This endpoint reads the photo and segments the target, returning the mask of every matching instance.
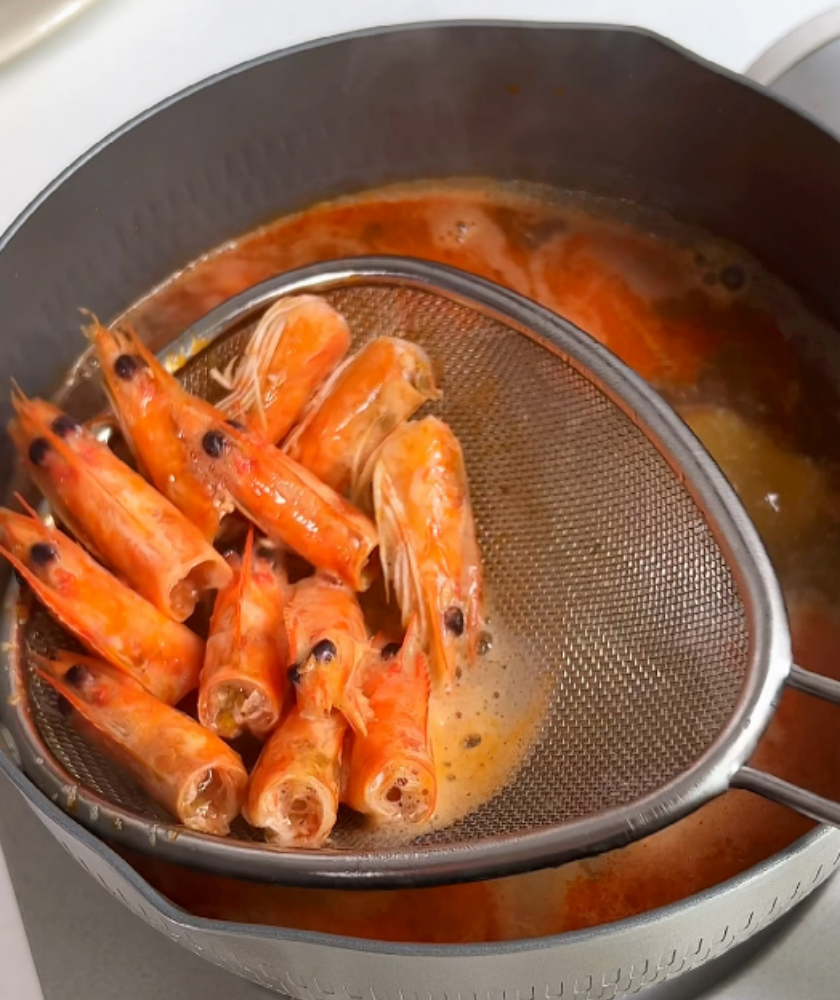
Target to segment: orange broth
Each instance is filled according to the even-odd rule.
[[[135,305],[125,316],[157,348],[230,296],[278,273],[318,261],[361,254],[397,254],[442,261],[513,288],[565,316],[613,350],[677,406],[730,477],[756,522],[782,580],[791,615],[798,663],[840,680],[840,615],[836,615],[840,545],[838,397],[828,348],[834,333],[806,309],[796,296],[743,252],[718,240],[637,208],[520,186],[477,183],[395,187],[322,205],[271,224],[206,255]],[[525,938],[575,930],[640,914],[710,888],[784,849],[813,826],[808,820],[746,793],[730,792],[659,834],[619,851],[545,872],[477,884],[433,889],[355,893],[263,886],[197,874],[132,854],[132,864],[175,903],[198,915],[391,941],[453,943]],[[840,795],[840,753],[827,735],[838,720],[838,710],[800,693],[788,692],[752,763],[824,794]]]

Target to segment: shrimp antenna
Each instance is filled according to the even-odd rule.
[[[40,518],[37,512],[27,500],[23,496],[20,492],[15,492],[14,495],[15,498],[23,509],[27,513],[34,519],[40,523],[43,523]]]
[[[15,378],[11,378],[10,380],[12,388],[11,394],[13,406],[14,406],[28,402],[28,398],[21,388],[19,384]]]
[[[97,316],[90,310],[86,308],[80,307],[79,310],[80,315],[88,321],[82,327],[82,331],[85,337],[91,341],[95,341],[96,333],[98,329],[102,326]]]

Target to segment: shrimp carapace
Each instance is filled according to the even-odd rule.
[[[232,553],[228,558],[235,572],[231,584],[217,595],[208,638],[199,688],[198,715],[202,724],[227,739],[234,739],[245,731],[262,740],[278,725],[285,703],[289,684],[286,674],[287,645],[283,614],[288,595],[287,576],[275,553],[254,540],[254,532],[251,528],[242,557]]]
[[[84,546],[135,590],[176,622],[187,620],[204,594],[227,585],[233,575],[225,562],[194,525],[171,502],[114,454],[110,447],[53,404],[37,399],[28,399],[18,388],[11,394],[15,415],[8,430],[24,465],[58,517]]]
[[[420,640],[429,654],[433,681],[449,686],[454,678],[457,652],[463,649],[471,660],[476,655],[482,615],[482,578],[480,557],[461,446],[448,425],[435,417],[402,425],[385,442],[377,454],[373,477],[373,496],[381,547],[381,560],[387,582],[396,595],[405,626],[416,616]]]
[[[243,813],[249,823],[263,831],[267,841],[281,847],[315,848],[324,844],[335,824],[338,810],[343,746],[347,726],[343,717],[336,711],[322,718],[304,718],[296,705],[267,742],[252,774],[247,798]]]
[[[162,703],[126,674],[101,660],[61,651],[51,660],[36,654],[35,660],[40,676],[53,686],[87,724],[83,729],[113,757],[129,770],[150,795],[189,828],[197,831],[225,835],[242,808],[248,782],[248,774],[239,756],[217,736],[183,713]]]
[[[44,524],[38,518],[0,509],[0,554],[7,559],[49,612],[86,647],[132,676],[152,694],[167,704],[174,705],[197,686],[204,652],[204,642],[186,626],[172,621],[106,570],[65,534]]]
[[[161,493],[166,497],[211,541],[217,536],[221,519],[233,508],[230,498],[205,482],[194,471],[192,457],[185,441],[178,431],[177,415],[185,407],[192,406],[216,412],[209,404],[190,395],[142,342],[131,328],[107,329],[94,318],[85,329],[85,334],[94,345],[104,378],[104,383],[123,434],[141,470]]]
[[[369,342],[339,368],[317,394],[284,446],[285,451],[339,493],[346,494],[359,501],[369,483],[368,461],[388,435],[428,401],[439,398],[431,361],[425,351],[418,345],[396,337],[379,337]]]
[[[216,373],[216,378],[230,392],[218,405],[225,415],[242,420],[272,442],[281,441],[295,424],[314,393],[348,351],[351,341],[350,332],[344,318],[323,299],[309,294],[282,298],[270,307],[261,318],[242,355],[234,361],[229,376]]]
[[[177,415],[178,432],[193,458],[193,469],[211,492],[218,492],[231,496],[237,508],[267,536],[291,549],[317,569],[338,577],[355,590],[365,590],[371,582],[371,556],[378,543],[376,529],[371,520],[300,465],[263,439],[232,421],[227,423],[213,407],[184,406]]]
[[[369,702],[371,717],[365,734],[348,736],[348,750],[345,761],[345,786],[342,798],[347,805],[379,822],[402,824],[419,824],[430,819],[434,811],[437,795],[437,776],[429,739],[428,722],[430,684],[427,658],[419,641],[416,624],[412,621],[401,648],[395,652],[392,643],[372,647],[364,674],[363,688]]]
[[[353,592],[342,583],[318,575],[301,580],[295,587],[285,611],[285,620],[291,666],[288,673],[294,685],[298,705],[303,718],[326,718],[334,709],[340,711],[355,731],[365,733],[369,710],[362,688],[361,670],[368,647],[368,636],[361,608]]]

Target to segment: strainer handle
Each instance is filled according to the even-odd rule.
[[[775,776],[745,765],[733,776],[731,787],[749,791],[790,808],[803,815],[822,823],[840,827],[840,804],[808,791]],[[787,680],[787,686],[840,706],[840,682],[812,673],[794,665]]]
[[[840,706],[840,682],[813,673],[794,665],[791,670],[786,682],[789,687],[814,696]]]

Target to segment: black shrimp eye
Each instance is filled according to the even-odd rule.
[[[256,558],[266,560],[273,560],[276,551],[267,545],[261,545],[256,548],[255,553]]]
[[[743,268],[737,265],[729,265],[723,269],[720,276],[720,280],[726,289],[732,291],[740,290],[745,285],[746,277]]]
[[[51,429],[59,438],[65,438],[79,429],[80,425],[74,418],[67,414],[63,414],[52,420]]]
[[[243,431],[246,429],[244,424],[240,421],[235,419],[228,419],[226,422],[227,425],[233,429],[239,431]]]
[[[293,685],[298,685],[300,682],[301,676],[298,664],[294,664],[288,668],[287,673],[288,678]]]
[[[328,639],[323,639],[314,646],[311,651],[311,655],[318,663],[329,663],[337,656],[337,649],[334,643]]]
[[[206,454],[213,458],[221,457],[224,451],[225,445],[225,439],[222,433],[218,431],[213,430],[205,433],[202,439],[202,447]]]
[[[452,635],[459,638],[463,633],[465,628],[465,621],[463,611],[458,607],[453,605],[447,609],[444,615],[444,625],[447,631]]]
[[[400,653],[401,647],[398,642],[391,642],[384,646],[381,651],[381,660],[390,660],[395,658]]]
[[[90,672],[87,667],[81,664],[75,664],[65,673],[64,678],[71,687],[79,687],[87,681],[90,677]]]
[[[122,380],[130,380],[138,370],[139,366],[138,359],[132,355],[127,354],[123,354],[118,356],[114,363],[114,370],[118,378]]]
[[[41,466],[50,448],[49,442],[44,437],[38,437],[33,440],[30,445],[28,451],[28,456],[31,463],[36,466]]]
[[[73,711],[72,705],[67,698],[59,694],[57,701],[57,708],[59,712],[63,717],[67,718],[72,715]]]
[[[37,565],[44,566],[57,559],[58,553],[55,547],[45,542],[38,542],[31,547],[29,555],[32,562]]]

